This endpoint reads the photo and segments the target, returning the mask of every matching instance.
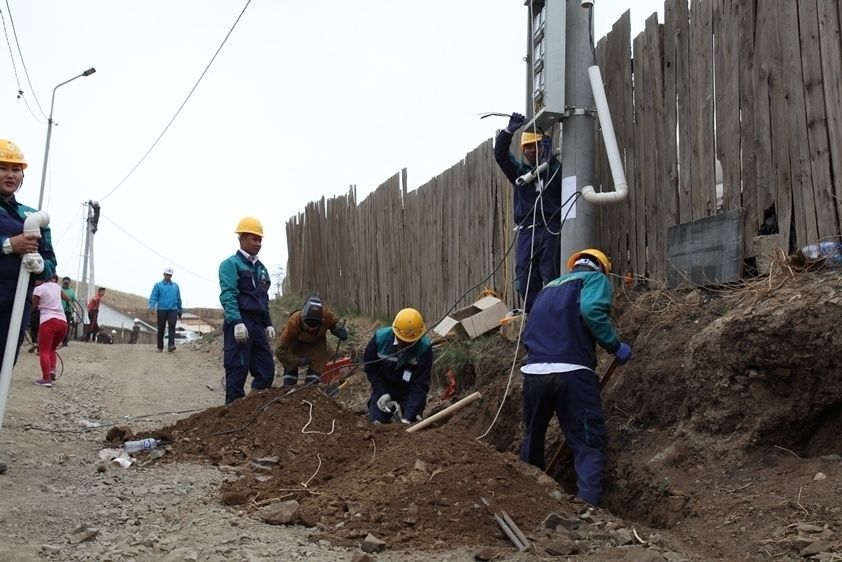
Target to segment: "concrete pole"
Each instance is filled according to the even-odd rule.
[[[85,288],[85,297],[81,303],[82,311],[82,332],[84,335],[84,325],[88,322],[87,313],[87,304],[91,298],[90,289],[90,285],[88,282],[88,269],[89,251],[92,237],[91,228],[91,223],[93,208],[87,203],[86,233],[83,260],[82,282]],[[76,336],[80,337],[78,326]]]
[[[594,169],[594,117],[591,112],[594,107],[594,100],[588,76],[587,69],[595,63],[591,46],[591,33],[589,21],[589,9],[582,8],[579,0],[567,0],[566,11],[565,99],[565,103],[572,115],[566,116],[563,122],[562,155],[562,171],[564,179],[574,176],[576,190],[593,183]],[[561,274],[565,274],[567,258],[575,252],[583,249],[596,247],[599,241],[599,210],[579,196],[564,225],[560,239]],[[569,192],[563,192],[563,198],[569,197]]]

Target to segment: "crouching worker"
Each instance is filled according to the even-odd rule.
[[[613,354],[622,365],[632,357],[632,350],[628,344],[620,341],[610,318],[612,287],[607,277],[612,265],[603,252],[591,249],[572,254],[567,264],[571,272],[550,282],[538,293],[524,331],[523,340],[528,353],[521,369],[523,376],[523,410],[525,429],[520,458],[543,470],[545,466],[545,434],[553,413],[557,416],[568,446],[572,453],[577,480],[577,496],[591,505],[600,505],[603,493],[603,482],[606,463],[606,426],[600,397],[599,380],[594,371],[597,365],[596,343]]]
[[[421,420],[425,408],[430,385],[433,356],[431,342],[425,335],[426,328],[421,314],[416,309],[406,308],[397,313],[391,328],[387,327],[377,330],[367,345],[364,356],[365,370],[372,389],[368,405],[369,419],[376,423],[386,423],[395,418],[406,424]]]
[[[302,309],[291,314],[276,343],[275,355],[284,368],[283,386],[291,386],[297,384],[300,367],[306,367],[305,384],[317,384],[320,380],[329,357],[326,339],[327,330],[343,342],[348,337],[347,330],[342,326],[337,326],[338,318],[329,308],[325,306],[319,296],[311,295],[306,301]]]

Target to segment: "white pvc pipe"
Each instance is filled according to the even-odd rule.
[[[481,398],[481,393],[477,391],[439,412],[406,429],[406,432],[411,433],[427,427],[439,420],[449,416],[466,406]]]
[[[616,191],[596,193],[592,184],[585,186],[580,190],[586,201],[598,205],[603,205],[617,203],[625,199],[628,193],[628,187],[616,138],[599,67],[595,65],[588,68],[588,73],[601,126],[603,138]]]
[[[0,368],[0,429],[2,426],[14,362],[17,351],[30,274],[21,263],[12,310],[4,354],[2,360],[2,368]],[[24,222],[23,234],[41,237],[40,228],[49,224],[49,215],[44,211],[39,211],[28,216]]]

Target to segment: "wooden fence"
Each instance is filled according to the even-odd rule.
[[[622,203],[600,209],[600,244],[614,258],[615,271],[664,280],[666,272],[666,234],[668,227],[732,209],[742,208],[745,256],[753,256],[753,237],[777,221],[778,245],[784,252],[841,232],[842,208],[842,0],[674,0],[665,1],[665,23],[659,24],[655,13],[647,20],[645,30],[632,40],[628,12],[595,47],[629,184],[629,197]],[[406,169],[388,180],[358,205],[354,186],[347,195],[311,203],[286,225],[289,258],[285,288],[298,293],[317,292],[329,302],[388,318],[405,305],[419,308],[427,317],[437,318],[453,306],[471,303],[485,286],[498,291],[511,307],[517,304],[512,284],[514,259],[510,185],[495,164],[489,140],[446,171],[411,193],[406,190]],[[596,135],[596,174],[608,191],[613,188],[600,136]],[[716,166],[721,166],[721,203],[717,202]]]

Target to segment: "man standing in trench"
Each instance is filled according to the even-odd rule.
[[[561,221],[561,167],[556,157],[551,152],[551,137],[525,130],[522,134],[520,144],[524,160],[520,161],[509,151],[513,134],[526,123],[525,116],[513,112],[506,128],[498,132],[494,145],[495,160],[512,185],[513,193],[513,210],[517,233],[515,285],[524,303],[525,312],[529,313],[540,289],[547,283],[559,276],[560,272],[558,239]],[[547,169],[528,182],[518,186],[518,178],[534,170],[543,161],[549,161]]]
[[[545,466],[545,434],[553,413],[557,416],[567,444],[572,453],[577,480],[577,496],[591,505],[599,505],[602,499],[606,454],[605,447],[606,437],[605,420],[600,398],[599,379],[595,373],[597,344],[616,357],[621,365],[633,357],[631,347],[619,339],[610,317],[612,287],[607,277],[612,265],[604,253],[596,249],[588,249],[569,256],[567,264],[569,273],[549,283],[538,294],[524,330],[523,341],[528,353],[521,369],[523,375],[523,411],[525,427],[520,459],[543,470]]]
[[[252,390],[269,389],[274,381],[274,361],[271,344],[275,339],[275,332],[270,315],[268,293],[271,283],[268,271],[257,257],[262,245],[263,229],[261,222],[254,217],[245,217],[238,224],[236,230],[240,248],[236,253],[222,262],[219,267],[220,300],[225,316],[223,327],[224,342],[223,353],[226,382],[225,404],[231,403],[245,395],[244,386],[249,373],[253,375]]]

